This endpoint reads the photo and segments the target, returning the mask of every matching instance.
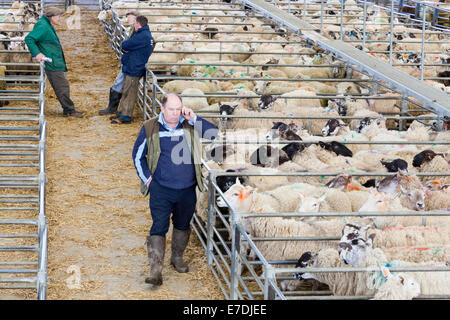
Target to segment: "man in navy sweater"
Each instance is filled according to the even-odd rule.
[[[145,68],[149,58],[153,50],[154,41],[149,28],[147,24],[149,20],[144,16],[138,16],[134,26],[135,32],[130,39],[122,42],[122,48],[123,54],[121,60],[123,66],[122,71],[125,76],[122,91],[122,95],[118,109],[119,118],[118,118],[119,122],[113,121],[115,123],[131,123],[133,111],[137,98],[139,83],[139,79],[145,75],[146,70]]]
[[[188,265],[182,260],[183,253],[188,243],[190,234],[190,224],[196,204],[196,194],[195,187],[198,186],[200,190],[204,190],[201,178],[201,149],[200,138],[213,139],[217,136],[218,130],[213,124],[197,116],[191,109],[183,107],[181,98],[172,92],[163,96],[161,111],[159,116],[144,122],[133,148],[132,156],[137,173],[141,181],[141,190],[144,195],[150,193],[149,205],[153,222],[147,242],[148,255],[150,266],[150,277],[146,278],[145,282],[157,286],[162,285],[162,272],[166,240],[165,236],[169,229],[171,213],[173,225],[171,263],[178,272],[188,272]]]

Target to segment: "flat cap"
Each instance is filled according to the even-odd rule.
[[[44,14],[47,18],[48,17],[56,16],[64,14],[64,10],[61,9],[56,7],[48,7],[44,9]]]

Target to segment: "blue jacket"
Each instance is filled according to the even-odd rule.
[[[135,77],[141,77],[145,75],[145,68],[148,60],[151,54],[154,42],[148,25],[142,27],[132,35],[130,39],[122,42],[122,51],[128,51],[123,53],[121,60],[123,65],[122,72],[127,75]]]
[[[175,189],[184,189],[196,184],[195,170],[192,155],[184,138],[182,123],[185,119],[182,116],[176,128],[172,129],[166,125],[163,119],[162,113],[160,113],[159,120],[159,135],[161,152],[155,172],[153,177],[157,183],[168,188]],[[133,160],[138,176],[145,185],[152,175],[148,165],[148,153],[147,134],[143,125],[135,142],[132,153]],[[189,125],[194,125],[194,127],[202,138],[213,140],[218,136],[218,129],[211,123],[197,116],[194,122],[189,121]]]

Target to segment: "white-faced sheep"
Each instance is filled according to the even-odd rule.
[[[195,81],[183,80],[173,80],[164,84],[162,89],[166,92],[175,92],[179,93],[183,92],[186,88],[196,88],[200,90],[204,93],[210,93],[219,91],[220,89],[216,81],[214,80]]]
[[[380,286],[375,295],[373,300],[410,300],[420,295],[420,287],[419,283],[405,273],[399,273],[394,275],[387,277],[386,282]]]

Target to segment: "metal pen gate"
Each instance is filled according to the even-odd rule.
[[[14,55],[19,61],[1,60],[0,65],[6,67],[5,75],[1,76],[0,81],[6,85],[0,92],[0,167],[0,291],[0,295],[11,292],[13,288],[26,291],[34,289],[39,300],[46,299],[47,291],[47,247],[48,225],[45,209],[46,159],[46,122],[44,114],[45,102],[44,92],[46,79],[44,73],[43,64],[35,63],[19,62],[25,60],[29,60],[30,54],[28,50],[0,50],[0,54],[3,58]],[[0,9],[7,9],[11,7],[12,1],[1,1]],[[30,3],[40,6],[41,13],[43,1],[23,1],[23,3]],[[7,37],[0,39],[2,44],[12,41]],[[7,22],[0,22],[0,30]],[[14,31],[10,27],[7,31]]]
[[[294,265],[296,261],[268,261],[255,244],[261,241],[337,241],[337,237],[311,238],[313,237],[251,238],[243,226],[244,218],[281,217],[288,218],[299,217],[299,213],[268,213],[248,214],[235,211],[227,201],[217,184],[216,178],[222,176],[337,176],[341,172],[273,173],[229,173],[212,169],[203,161],[206,174],[208,193],[208,207],[207,222],[200,213],[195,214],[192,225],[200,241],[206,250],[207,262],[218,282],[226,299],[366,299],[371,297],[332,297],[330,291],[300,291],[290,292],[281,290],[279,280],[292,279],[292,273],[299,269],[284,267]],[[229,9],[223,9],[227,4],[219,2],[198,3],[185,1],[177,4],[191,4],[190,14],[186,8],[169,9],[175,11],[172,17],[188,19],[186,23],[195,25],[192,19],[202,17],[220,17],[206,13],[217,9],[227,13],[252,8],[254,11],[247,11],[247,16],[263,19],[268,26],[274,24],[288,30],[279,30],[272,33],[289,33],[303,37],[308,44],[317,46],[340,57],[349,71],[366,75],[367,78],[357,80],[350,77],[334,81],[346,81],[358,83],[361,87],[369,89],[367,94],[353,94],[348,96],[357,99],[398,99],[402,104],[401,112],[385,114],[387,120],[399,120],[398,129],[404,129],[407,121],[427,119],[416,114],[431,112],[436,115],[430,118],[442,124],[443,117],[449,115],[448,96],[419,82],[413,82],[413,77],[404,77],[404,73],[397,73],[388,65],[381,68],[370,59],[338,41],[333,42],[317,35],[316,30],[320,33],[320,29],[309,24],[301,24],[290,15],[284,15],[262,1],[235,1],[229,5]],[[191,65],[207,67],[212,65],[196,61],[183,63],[148,63],[146,80],[141,81],[138,103],[143,112],[144,120],[157,114],[161,105],[160,98],[164,93],[163,84],[171,80],[205,80],[197,77],[183,77],[170,75],[170,67]],[[426,222],[426,216],[449,216],[447,211],[433,211],[429,212],[388,212],[384,213],[344,212],[301,213],[301,217],[335,216],[339,217],[364,216],[422,216]],[[112,23],[103,23],[117,56],[120,57],[120,43],[124,38],[125,28],[120,20],[121,16],[116,10],[131,10],[139,8],[129,5],[123,8],[117,6],[111,10]],[[269,116],[259,115],[252,118],[271,119],[308,119],[310,133],[313,120],[336,118],[331,116],[304,117],[292,115],[286,116]],[[244,53],[221,50],[226,40],[215,41],[222,45],[218,51],[183,52],[187,54],[215,54],[219,55]],[[183,97],[199,97],[231,99],[237,95],[220,93],[207,93],[203,96],[183,95]],[[217,110],[201,115],[206,118],[245,118],[245,116],[229,115],[220,115]],[[399,269],[393,268],[392,271],[448,271],[448,268],[409,268]],[[449,141],[409,141],[413,145],[450,145]],[[223,214],[216,204],[216,197],[222,197],[228,206],[228,214]],[[246,243],[255,253],[255,259],[250,261],[242,249],[241,243]],[[294,12],[294,3],[290,1],[273,1],[282,8]],[[450,176],[450,172],[422,172],[417,176]],[[177,42],[214,42],[210,40],[178,40],[163,40],[164,43]],[[320,95],[311,99],[345,99],[338,95]],[[264,145],[267,141],[227,141],[228,143],[245,144],[252,143]],[[161,33],[183,34],[188,32],[183,31],[151,30],[153,34]],[[367,269],[348,268],[344,270],[334,269],[330,271],[339,272],[371,271]],[[153,8],[145,8],[146,12],[165,8],[161,3],[152,2]],[[267,78],[251,78],[245,73],[241,80],[254,80],[268,82]],[[324,20],[324,11],[319,9],[321,30],[326,24]],[[327,269],[306,268],[306,272],[331,272]],[[220,78],[208,77],[207,80],[232,81],[237,78]],[[178,54],[183,51],[161,51],[155,50],[154,53]],[[274,79],[269,81],[282,83],[293,81],[292,79]],[[395,141],[374,142],[370,144],[401,144]],[[380,177],[388,176],[383,172],[374,172],[369,176]],[[262,65],[254,64],[239,64],[248,69]],[[197,8],[194,4],[200,4],[212,7],[207,9]],[[104,2],[103,9],[110,9],[111,3]],[[336,117],[343,119],[361,119],[361,117]],[[353,176],[368,176],[368,174],[355,172]],[[330,81],[330,79],[307,79],[311,81]],[[228,66],[220,62],[213,65],[217,67]],[[449,296],[443,297],[419,297],[422,298],[448,298]],[[240,96],[240,98],[254,98],[254,96]],[[361,140],[348,143],[362,144]],[[294,97],[301,100],[312,97]],[[159,15],[145,13],[150,17]],[[235,4],[241,5],[240,9],[236,9]],[[387,93],[395,93],[393,98]],[[294,65],[298,67],[309,67],[302,65]],[[280,144],[292,142],[279,141]],[[236,26],[243,25],[241,20]],[[364,0],[361,6],[367,6]],[[318,7],[324,6],[322,1]],[[394,24],[388,23],[392,29]],[[342,14],[345,8],[340,8]],[[241,273],[245,267],[245,274]],[[299,1],[295,5],[300,6]]]

